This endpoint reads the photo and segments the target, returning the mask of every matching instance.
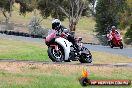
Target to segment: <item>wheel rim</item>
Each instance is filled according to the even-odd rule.
[[[58,61],[62,61],[62,60],[61,57],[62,59],[62,54],[61,50],[57,50],[53,49],[52,51],[53,55],[56,59]]]
[[[122,49],[123,47],[121,44],[120,48]]]
[[[90,62],[92,62],[91,55],[86,55],[85,61],[86,60]]]
[[[84,54],[83,55],[84,60],[90,62],[92,62],[92,56],[88,49],[84,47],[82,49],[86,50],[87,54],[86,53]]]

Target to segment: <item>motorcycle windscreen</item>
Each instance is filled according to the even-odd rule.
[[[49,35],[55,32],[56,31],[51,29],[49,30],[48,31],[48,35]]]
[[[121,40],[121,36],[118,34],[117,33],[115,37],[116,39],[117,40]]]
[[[49,30],[48,32],[48,36],[46,38],[46,42],[49,42],[51,39],[56,37],[56,32],[53,30]]]

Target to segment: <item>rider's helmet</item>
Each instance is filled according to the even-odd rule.
[[[112,26],[112,32],[115,32],[116,28],[115,26]]]
[[[54,19],[52,22],[52,29],[57,30],[59,30],[59,28],[61,25],[61,21],[58,19]]]

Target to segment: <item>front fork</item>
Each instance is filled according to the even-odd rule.
[[[80,51],[82,49],[83,45],[83,43],[79,42],[77,44]]]
[[[54,48],[57,52],[59,50],[58,45],[53,44],[49,46],[54,47]]]

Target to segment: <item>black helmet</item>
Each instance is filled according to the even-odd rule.
[[[52,29],[58,30],[61,24],[61,21],[58,19],[54,19],[52,22]]]

